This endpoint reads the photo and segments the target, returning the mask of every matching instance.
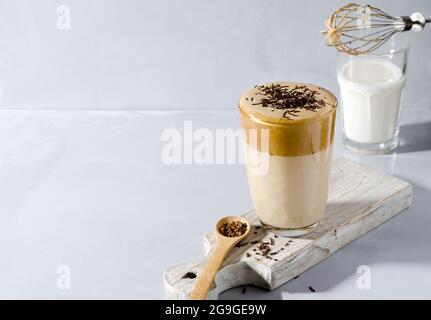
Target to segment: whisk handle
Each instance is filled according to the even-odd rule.
[[[404,23],[404,27],[403,31],[408,31],[412,29],[415,23],[411,18],[410,16],[401,16],[400,19],[401,17]]]
[[[402,16],[400,17],[404,23],[404,29],[401,31],[408,31],[413,29],[415,31],[422,31],[426,24],[431,22],[431,19],[427,19],[420,13],[414,13],[410,16]]]

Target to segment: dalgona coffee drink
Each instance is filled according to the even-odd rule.
[[[246,158],[246,166],[250,192],[256,213],[263,225],[283,235],[290,236],[298,236],[312,231],[323,216],[326,208],[333,143],[337,99],[330,91],[316,85],[291,82],[275,82],[256,86],[244,93],[239,101],[239,105],[246,149],[246,153],[254,152],[260,159],[267,159],[267,167],[265,171],[258,174],[252,170],[252,163]],[[257,141],[253,141],[246,132],[257,131]]]

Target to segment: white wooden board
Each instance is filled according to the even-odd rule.
[[[254,285],[271,290],[285,283],[326,258],[339,249],[381,224],[410,206],[412,195],[412,189],[409,183],[392,176],[385,175],[368,167],[346,159],[337,159],[333,163],[327,209],[325,216],[316,229],[310,234],[297,238],[288,238],[277,236],[260,227],[260,224],[252,209],[244,214],[254,225],[251,235],[241,242],[239,246],[235,247],[216,276],[215,287],[210,291],[209,299],[216,299],[219,293],[230,288],[243,285]],[[194,285],[195,279],[183,276],[190,272],[199,275],[205,263],[205,257],[198,261],[178,265],[165,270],[164,279],[165,298],[170,299],[188,299]],[[215,233],[211,232],[204,236],[204,247],[207,256],[215,246]],[[272,253],[263,256],[259,248],[261,242],[268,243]]]

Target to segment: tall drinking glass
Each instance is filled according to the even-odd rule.
[[[343,137],[345,147],[357,153],[370,154],[380,154],[389,152],[398,146],[399,138],[399,117],[403,91],[406,79],[406,69],[408,53],[408,45],[403,39],[395,38],[378,50],[370,54],[354,56],[341,53],[337,54],[337,77],[340,89],[342,111]]]
[[[246,166],[250,193],[257,216],[264,226],[283,236],[299,236],[313,231],[321,220],[326,209],[333,143],[337,99],[331,92],[317,85],[291,82],[273,82],[253,87],[242,95],[239,102],[239,107],[246,151]],[[303,106],[289,109],[286,106]]]

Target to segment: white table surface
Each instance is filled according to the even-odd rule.
[[[19,111],[0,111],[0,298],[47,298],[154,299],[163,298],[162,273],[168,266],[200,258],[203,252],[202,237],[220,216],[241,213],[251,207],[244,169],[241,165],[166,165],[161,162],[161,133],[168,127],[182,129],[184,120],[192,120],[194,128],[239,128],[237,110],[225,111]],[[402,144],[396,153],[382,156],[358,156],[344,150],[337,127],[335,156],[353,159],[411,182],[414,194],[412,207],[349,245],[287,284],[271,292],[252,287],[232,289],[220,295],[221,299],[268,299],[431,298],[431,109],[406,109],[402,113]],[[371,290],[361,290],[356,287],[358,265],[369,265],[371,273]],[[63,265],[70,269],[71,288],[58,289],[58,268]],[[308,286],[317,290],[313,294]]]

